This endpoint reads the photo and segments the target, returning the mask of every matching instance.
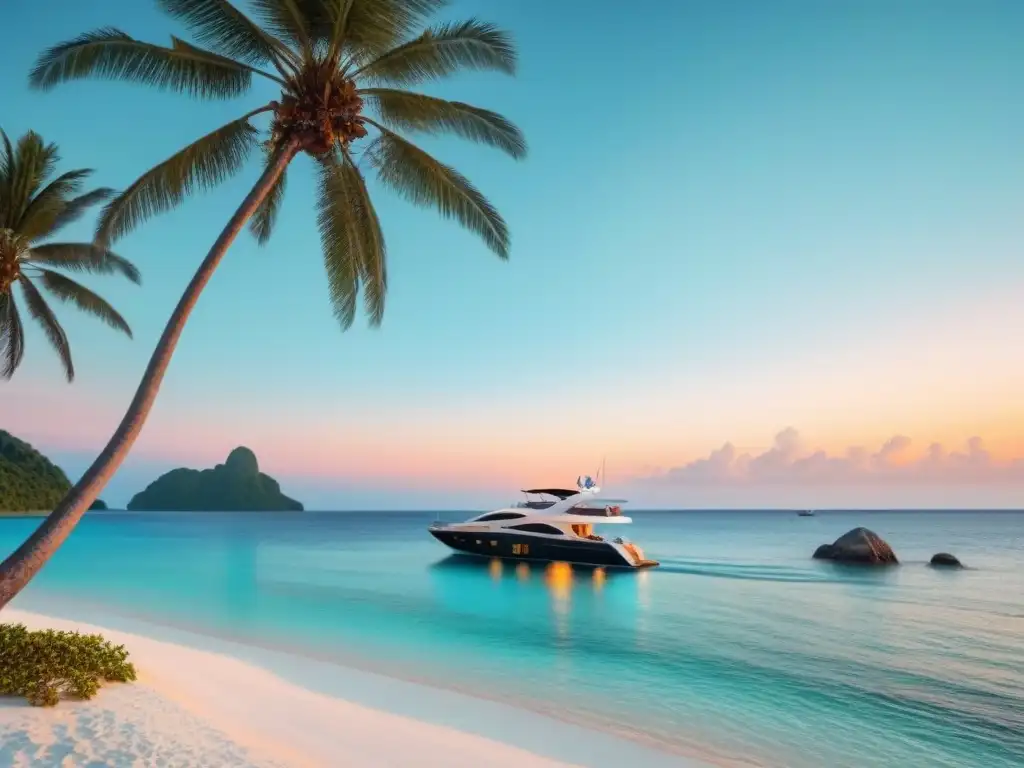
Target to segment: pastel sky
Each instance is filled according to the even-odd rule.
[[[607,458],[610,485],[640,506],[1022,506],[1024,446],[1024,136],[1024,3],[1008,1],[713,0],[564,3],[547,0],[456,0],[443,19],[478,15],[512,30],[521,50],[519,77],[476,74],[448,81],[430,92],[502,111],[525,129],[531,152],[523,163],[452,139],[419,142],[467,174],[499,206],[513,230],[513,259],[501,264],[471,234],[373,187],[389,246],[390,294],[383,328],[340,333],[330,312],[312,202],[312,172],[304,157],[291,172],[284,212],[270,246],[259,249],[247,233],[237,241],[192,316],[144,434],[103,497],[116,506],[173,466],[211,466],[240,443],[255,449],[262,467],[311,508],[480,508],[507,503],[525,485],[569,483]],[[222,225],[258,175],[256,161],[233,181],[156,220],[118,245],[144,272],[144,286],[91,280],[134,325],[134,341],[64,309],[79,375],[69,386],[39,332],[31,330],[25,362],[13,382],[0,384],[0,426],[34,443],[76,477],[105,442],[124,410],[172,307]],[[27,72],[40,49],[95,27],[114,25],[137,37],[161,42],[185,32],[147,0],[51,1],[8,3],[2,14],[12,30],[0,51],[1,125],[12,136],[33,127],[62,147],[65,167],[94,167],[97,184],[121,187],[183,145],[271,95],[207,104],[119,83],[80,83],[43,94],[28,91]],[[91,222],[72,234],[88,238]]]

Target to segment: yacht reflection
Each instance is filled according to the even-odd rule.
[[[523,582],[539,579],[553,589],[567,587],[571,589],[590,588],[599,592],[610,579],[624,583],[634,581],[642,571],[615,571],[601,567],[558,562],[513,563],[497,558],[487,560],[474,556],[453,554],[429,566],[433,573],[473,575],[479,576],[486,573],[493,582],[513,580]]]
[[[551,562],[544,569],[544,581],[551,596],[551,604],[555,620],[556,633],[559,640],[564,642],[569,639],[570,630],[569,623],[571,594],[573,586],[573,575],[572,566],[563,562]]]
[[[569,639],[571,618],[586,617],[609,614],[616,623],[624,621],[634,626],[644,598],[637,576],[649,575],[642,571],[627,571],[559,562],[512,563],[496,558],[487,561],[477,557],[454,554],[430,566],[431,576],[440,602],[452,610],[464,612],[469,608],[474,612],[519,621],[531,621],[534,617],[549,616],[558,639]]]

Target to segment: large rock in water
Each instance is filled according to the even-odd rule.
[[[962,568],[962,563],[954,555],[947,553],[937,553],[931,558],[930,563],[931,566],[941,567]]]
[[[816,559],[826,559],[839,562],[863,564],[898,564],[898,559],[888,543],[872,531],[862,527],[858,527],[841,536],[834,543],[821,545],[812,556]]]
[[[164,474],[131,499],[126,509],[134,511],[303,511],[301,503],[282,494],[276,480],[260,472],[255,454],[249,448],[239,447],[232,451],[224,464],[219,464],[212,469],[199,470],[183,468],[176,469]]]

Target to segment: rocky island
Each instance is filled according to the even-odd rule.
[[[260,471],[255,453],[245,447],[238,447],[231,452],[224,463],[210,469],[198,470],[186,468],[178,468],[164,474],[131,499],[127,506],[129,511],[303,511],[301,503],[282,494],[278,482]]]
[[[71,485],[65,473],[29,444],[0,429],[0,512],[22,512],[49,511],[59,502]]]

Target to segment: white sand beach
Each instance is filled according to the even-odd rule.
[[[507,706],[314,661],[291,660],[306,667],[300,673],[340,691],[348,684],[354,696],[331,695],[301,687],[252,659],[236,644],[171,630],[138,634],[8,608],[1,620],[30,626],[98,633],[127,647],[140,675],[137,683],[105,685],[91,702],[63,701],[55,709],[36,708],[10,698],[0,703],[0,765],[39,768],[50,766],[146,766],[439,766],[547,767],[574,765],[613,765],[632,754],[632,765],[680,766],[687,763],[678,757],[651,753],[636,745]],[[368,685],[376,686],[371,699],[389,698],[397,707],[377,708],[358,700],[368,698]],[[432,708],[446,714],[432,722],[404,713]],[[477,719],[471,729],[454,728],[443,721],[467,722],[469,712]]]
[[[53,709],[34,708],[15,701],[5,702],[0,712],[0,765],[27,766],[184,766],[477,766],[481,765],[554,767],[565,765],[489,739],[378,710],[303,689],[263,669],[229,657],[137,635],[18,611],[7,611],[4,622],[21,622],[32,628],[75,629],[84,632],[98,632],[129,649],[140,676],[136,684],[107,686],[90,702],[65,701]]]

